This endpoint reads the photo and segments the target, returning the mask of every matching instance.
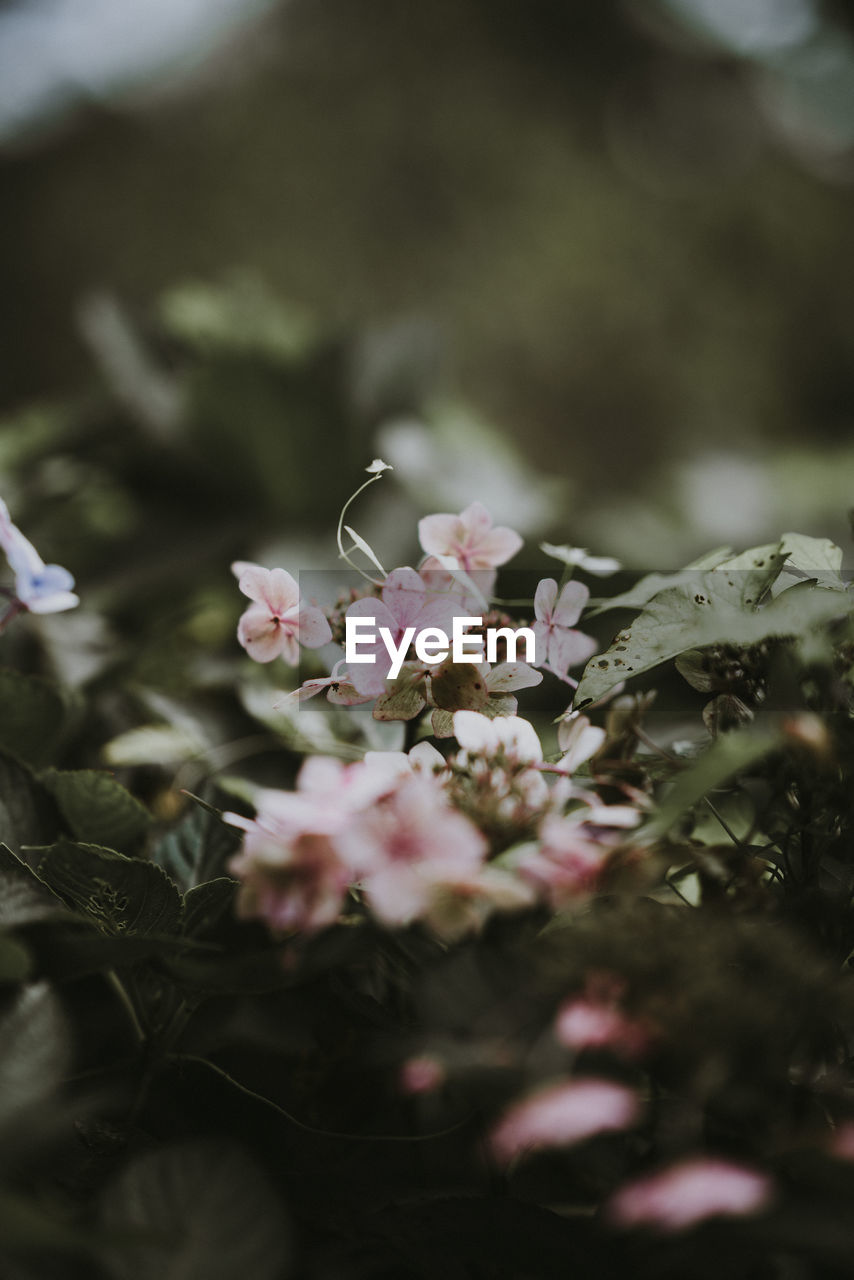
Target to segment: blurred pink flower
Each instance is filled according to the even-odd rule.
[[[350,864],[362,868],[359,883],[371,911],[386,925],[405,925],[417,918],[430,917],[440,897],[457,889],[464,894],[475,891],[487,851],[487,842],[476,826],[446,802],[440,783],[424,775],[412,773],[407,763],[408,774],[391,794],[366,809],[342,831],[338,843]]]
[[[279,568],[271,570],[246,562],[234,562],[231,570],[238,576],[239,590],[253,602],[243,614],[238,625],[238,640],[253,659],[264,664],[280,656],[290,665],[295,666],[299,660],[299,644],[309,648],[318,648],[333,639],[329,623],[320,609],[301,601],[297,582],[286,570]]]
[[[626,1185],[608,1202],[607,1215],[614,1224],[626,1228],[645,1226],[664,1232],[676,1232],[685,1230],[711,1217],[749,1215],[762,1211],[772,1199],[772,1183],[768,1176],[760,1172],[720,1158],[697,1157],[685,1160],[659,1172]]]
[[[559,910],[575,899],[587,896],[596,888],[614,842],[601,839],[598,833],[576,818],[549,814],[540,826],[540,844],[522,846],[513,857],[513,865],[520,876],[536,888],[554,910]]]
[[[501,753],[509,764],[531,764],[543,762],[542,748],[535,729],[529,721],[515,715],[491,718],[477,711],[462,710],[455,712],[453,717],[454,733],[460,746],[468,757],[474,755],[492,759]]]
[[[237,908],[241,916],[264,919],[274,930],[313,932],[334,922],[342,909],[349,886],[357,879],[362,867],[350,862],[338,838],[360,811],[395,789],[402,774],[412,775],[408,762],[378,757],[396,753],[380,753],[372,760],[346,765],[335,759],[318,756],[308,758],[299,773],[296,791],[263,790],[258,793],[256,817],[251,819],[235,813],[224,813],[224,821],[245,831],[242,848],[228,866],[241,883]]]
[[[412,1057],[403,1063],[400,1075],[400,1087],[403,1092],[411,1095],[433,1091],[444,1082],[446,1075],[445,1065],[436,1057],[427,1053]]]
[[[555,1036],[560,1043],[574,1051],[589,1049],[607,1049],[624,1058],[631,1059],[642,1055],[649,1045],[650,1035],[644,1024],[624,1013],[617,1005],[617,994],[622,987],[592,980],[584,994],[566,1001],[559,1009],[555,1022]]]
[[[492,569],[503,564],[519,551],[523,541],[519,534],[508,527],[494,527],[490,514],[480,502],[474,502],[458,515],[443,513],[426,516],[419,521],[419,540],[424,551],[431,557],[437,557],[437,564],[430,563],[428,568],[435,568],[442,562],[438,558],[452,557],[460,568],[467,571]]]
[[[587,661],[597,651],[597,641],[573,628],[589,597],[588,587],[576,581],[567,582],[558,596],[558,583],[549,577],[540,581],[535,594],[535,622],[533,628],[536,641],[537,666],[545,667],[564,680],[569,668]]]
[[[491,1134],[490,1145],[495,1159],[502,1165],[527,1152],[544,1148],[569,1146],[606,1131],[621,1130],[634,1124],[641,1112],[638,1097],[632,1090],[611,1081],[591,1078],[562,1082],[545,1087],[509,1108]]]

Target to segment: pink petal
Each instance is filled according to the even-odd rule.
[[[624,1186],[609,1203],[608,1215],[614,1223],[622,1227],[651,1226],[665,1232],[675,1232],[687,1229],[713,1216],[743,1216],[759,1212],[767,1206],[772,1196],[772,1182],[761,1172],[721,1159],[697,1157],[674,1165],[667,1169]]]
[[[597,652],[599,642],[579,631],[561,629],[553,630],[549,641],[548,664],[556,674],[563,676],[569,668],[584,663]]]
[[[418,524],[419,541],[422,548],[427,554],[439,556],[449,554],[452,547],[462,539],[464,532],[460,517],[449,513],[441,513],[423,517]]]
[[[558,585],[555,579],[548,578],[540,581],[537,587],[534,599],[535,615],[540,624],[549,624],[552,620],[552,614],[557,597]]]
[[[382,598],[395,622],[395,629],[403,630],[409,625],[418,625],[418,619],[425,606],[425,584],[417,572],[411,568],[398,568],[389,573],[382,590]]]
[[[481,543],[484,537],[492,528],[493,522],[490,514],[483,504],[476,500],[469,504],[459,516],[459,520],[463,528],[466,541]]]
[[[281,654],[287,639],[285,631],[270,615],[268,608],[262,604],[251,604],[240,618],[237,631],[238,641],[255,661],[264,663],[272,661]]]
[[[526,1152],[539,1149],[572,1145],[601,1132],[625,1129],[634,1123],[640,1113],[637,1094],[623,1086],[604,1080],[588,1079],[563,1082],[544,1088],[508,1110],[492,1134],[491,1147],[496,1159],[503,1164]]]
[[[586,585],[576,581],[569,581],[562,589],[552,615],[553,621],[556,625],[564,627],[573,627],[580,615],[589,598],[589,590]]]
[[[487,534],[479,539],[473,548],[470,567],[474,569],[483,569],[503,565],[521,549],[524,541],[519,534],[508,527],[492,528]]]
[[[297,623],[299,643],[307,648],[314,649],[328,643],[332,640],[332,632],[327,619],[318,607],[310,605],[304,605],[300,610]]]

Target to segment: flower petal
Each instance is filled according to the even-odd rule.
[[[536,590],[534,599],[535,615],[538,621],[547,625],[552,621],[552,614],[557,597],[558,589],[557,581],[551,578],[547,578],[540,581]]]
[[[465,532],[460,517],[449,513],[439,513],[423,517],[418,524],[418,534],[421,547],[427,554],[438,556],[453,554],[452,549],[461,539]]]
[[[318,648],[332,640],[332,632],[328,621],[319,607],[311,605],[303,605],[299,612],[297,622],[299,643],[306,648],[313,649]]]
[[[246,610],[239,620],[237,633],[238,641],[250,656],[256,661],[264,663],[272,661],[281,654],[287,637],[281,626],[271,616],[266,606],[256,602]]]
[[[573,627],[578,620],[589,598],[589,590],[586,585],[577,581],[569,581],[562,589],[552,614],[553,620],[556,625],[564,627]]]

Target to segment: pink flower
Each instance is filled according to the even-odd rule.
[[[505,1165],[515,1157],[544,1148],[569,1146],[606,1131],[622,1130],[634,1124],[639,1115],[640,1107],[638,1097],[632,1090],[610,1081],[590,1078],[558,1083],[543,1088],[509,1109],[492,1132],[490,1144],[495,1160]]]
[[[542,762],[543,757],[541,744],[533,725],[523,718],[514,715],[492,718],[478,712],[467,710],[455,711],[453,718],[454,733],[460,746],[466,753],[466,757],[473,755],[489,759],[501,755],[511,764],[533,764]]]
[[[389,573],[382,588],[381,599],[372,596],[361,598],[349,606],[345,616],[375,618],[374,642],[360,641],[360,655],[371,660],[356,664],[351,662],[349,672],[351,683],[360,694],[375,698],[386,692],[386,680],[392,665],[392,658],[385,642],[380,636],[380,628],[387,628],[394,646],[399,646],[407,629],[413,627],[416,633],[428,627],[438,627],[447,634],[451,631],[453,614],[460,611],[459,602],[448,594],[430,592],[419,575],[413,568],[399,568]]]
[[[537,666],[546,666],[563,680],[569,668],[587,661],[597,650],[597,641],[579,631],[572,629],[589,597],[589,590],[584,584],[574,581],[567,582],[558,596],[558,584],[554,579],[549,578],[540,581],[535,594],[535,622],[533,628],[536,641]]]
[[[716,1216],[744,1216],[759,1212],[768,1205],[772,1194],[772,1181],[763,1173],[723,1159],[694,1157],[624,1186],[610,1201],[607,1213],[613,1223],[621,1227],[649,1226],[663,1232],[679,1232],[707,1219]]]
[[[599,833],[574,817],[563,817],[553,814],[546,817],[540,829],[540,844],[521,847],[513,856],[512,864],[522,879],[536,888],[553,910],[559,910],[575,899],[586,897],[597,887],[613,844],[599,837]]]
[[[439,783],[421,774],[412,774],[408,763],[404,767],[409,774],[392,793],[363,812],[358,819],[350,822],[337,841],[349,863],[363,868],[359,882],[372,913],[386,925],[405,925],[417,918],[430,918],[439,898],[446,894],[475,892],[487,851],[486,839],[468,819],[449,806]]]
[[[446,1067],[436,1056],[423,1054],[409,1059],[402,1066],[400,1077],[400,1085],[402,1092],[412,1095],[422,1093],[431,1092],[440,1086],[446,1078]]]
[[[263,790],[258,794],[256,818],[252,819],[233,813],[224,814],[224,821],[245,831],[242,851],[230,862],[230,869],[241,882],[237,908],[243,917],[262,918],[274,930],[313,932],[335,922],[343,906],[349,886],[356,880],[362,867],[350,863],[338,837],[357,814],[394,789],[402,773],[412,773],[407,762],[379,758],[347,765],[331,758],[315,756],[307,759],[300,772],[296,791]]]
[[[522,545],[522,539],[519,534],[507,527],[494,527],[490,514],[480,502],[474,502],[458,515],[443,513],[426,516],[419,521],[419,540],[424,551],[431,557],[452,557],[460,568],[468,572],[475,570],[487,570],[502,565],[518,552]]]
[[[331,641],[332,636],[328,621],[319,608],[301,602],[297,581],[281,567],[271,570],[246,562],[235,562],[231,569],[238,577],[240,591],[253,602],[241,617],[238,626],[238,640],[254,660],[266,663],[281,655],[289,665],[296,666],[299,660],[299,645],[315,649]]]
[[[566,1001],[559,1009],[555,1023],[555,1036],[558,1041],[571,1050],[607,1049],[628,1060],[639,1056],[648,1048],[650,1036],[647,1029],[641,1022],[626,1015],[617,1005],[624,984],[605,975],[590,978],[584,994]]]

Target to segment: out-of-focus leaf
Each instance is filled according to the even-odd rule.
[[[32,960],[29,952],[25,946],[15,938],[7,934],[0,933],[0,983],[17,983],[27,979],[32,969]]]
[[[283,1207],[259,1168],[238,1145],[224,1142],[190,1144],[149,1152],[130,1162],[102,1199],[101,1226],[115,1237],[127,1234],[127,1246],[113,1245],[103,1253],[115,1280],[188,1280],[196,1277],[217,1280],[283,1280],[289,1257],[288,1227]]]
[[[0,845],[0,926],[5,927],[23,926],[38,921],[64,917],[67,913],[64,905],[30,867],[4,845]]]
[[[40,980],[23,987],[0,1014],[0,1128],[5,1127],[21,1113],[45,1100],[56,1088],[62,1079],[69,1057],[69,1039],[67,1025],[58,999],[48,983]]]
[[[185,727],[169,725],[145,725],[127,731],[113,739],[103,748],[103,759],[109,765],[121,767],[150,764],[177,765],[204,752],[207,744]]]
[[[194,804],[177,825],[158,839],[151,850],[151,860],[164,869],[181,890],[187,890],[221,876],[229,859],[238,850],[240,838],[236,830],[221,821],[216,815]]]
[[[49,770],[43,776],[44,783],[54,796],[63,815],[76,839],[132,853],[140,844],[149,826],[150,816],[145,808],[126,789],[107,773],[85,769],[69,771]]]
[[[721,735],[699,758],[695,763],[679,775],[650,823],[644,829],[646,834],[657,837],[664,835],[684,813],[716,787],[720,786],[741,770],[749,767],[780,746],[782,741],[781,732],[774,726],[752,725],[747,728]]]
[[[0,669],[0,746],[28,763],[39,766],[47,762],[62,732],[65,715],[65,705],[59,690],[49,682],[36,676],[25,675],[10,669]]]
[[[215,926],[225,915],[233,913],[234,899],[237,886],[235,881],[224,876],[190,888],[184,895],[184,931],[187,936],[194,936],[205,933]]]
[[[51,803],[30,771],[11,756],[0,752],[0,841],[14,849],[43,843],[56,833],[55,814],[52,824],[44,806],[51,808]]]
[[[161,867],[90,844],[76,843],[63,840],[52,846],[43,857],[38,871],[50,888],[108,933],[172,935],[180,931],[182,920],[182,902],[178,890]]]

